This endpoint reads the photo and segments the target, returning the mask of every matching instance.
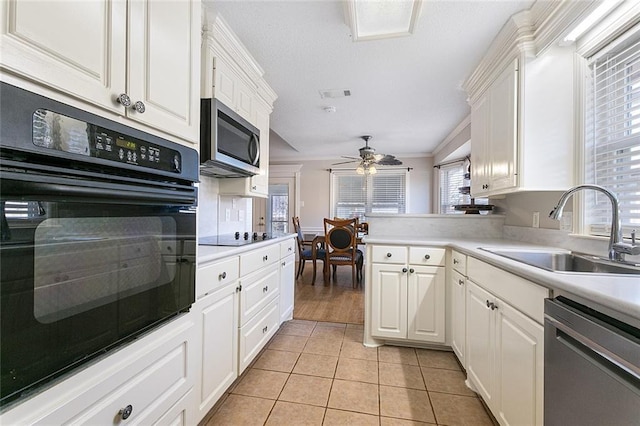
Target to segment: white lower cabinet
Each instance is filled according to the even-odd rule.
[[[280,323],[293,319],[295,291],[295,255],[291,254],[281,260],[280,267]]]
[[[0,424],[112,424],[124,422],[128,424],[147,424],[164,423],[163,419],[182,420],[192,425],[195,415],[190,398],[196,375],[194,352],[196,329],[192,313],[187,313],[172,321],[88,367],[15,407],[2,413]]]
[[[197,379],[196,388],[198,403],[199,418],[204,417],[220,397],[238,376],[237,356],[238,352],[238,282],[225,285],[214,292],[205,296],[196,303],[194,310],[199,322],[199,336],[201,345],[200,354],[200,373]]]
[[[422,342],[445,343],[445,269],[442,265],[444,260],[444,249],[420,247],[375,246],[371,247],[374,262],[370,268],[372,292],[372,314],[371,336],[388,339],[413,340]]]
[[[449,292],[451,300],[449,305],[451,310],[450,317],[451,346],[462,366],[466,369],[465,353],[466,341],[466,255],[452,249],[449,279]]]
[[[460,273],[452,270],[450,279],[451,301],[451,347],[462,365],[466,368],[465,358],[466,336],[466,278]]]
[[[544,336],[542,303],[548,295],[548,290],[499,269],[470,258],[466,294],[466,362],[468,379],[480,394],[500,424],[505,425],[543,425],[543,350]]]

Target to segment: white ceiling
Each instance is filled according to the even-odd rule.
[[[515,13],[531,6],[534,0],[424,0],[420,17],[413,36],[393,39],[352,42],[341,1],[328,0],[250,1],[245,0],[218,1],[205,0],[205,4],[220,14],[265,71],[264,78],[278,95],[271,118],[271,161],[338,158],[343,155],[354,156],[364,144],[359,136],[367,134],[374,135],[370,143],[378,152],[403,157],[430,154],[438,145],[470,112],[461,84],[471,73],[507,19]],[[326,89],[349,89],[352,96],[334,99],[322,99],[318,91]],[[330,113],[323,111],[326,106],[335,106],[336,112]]]

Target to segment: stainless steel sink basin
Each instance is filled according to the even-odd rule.
[[[591,255],[566,251],[556,251],[530,250],[491,248],[481,248],[482,250],[530,265],[536,267],[555,272],[576,273],[622,274],[640,275],[640,267],[634,264],[617,262]]]

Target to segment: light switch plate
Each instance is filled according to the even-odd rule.
[[[535,228],[539,228],[540,214],[540,212],[533,212],[533,216],[532,227]]]

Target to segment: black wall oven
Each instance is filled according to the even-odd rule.
[[[197,198],[198,157],[196,151],[0,82],[0,85],[0,366],[1,406],[5,407],[38,390],[41,386],[180,313],[188,310],[195,297],[196,202]]]

